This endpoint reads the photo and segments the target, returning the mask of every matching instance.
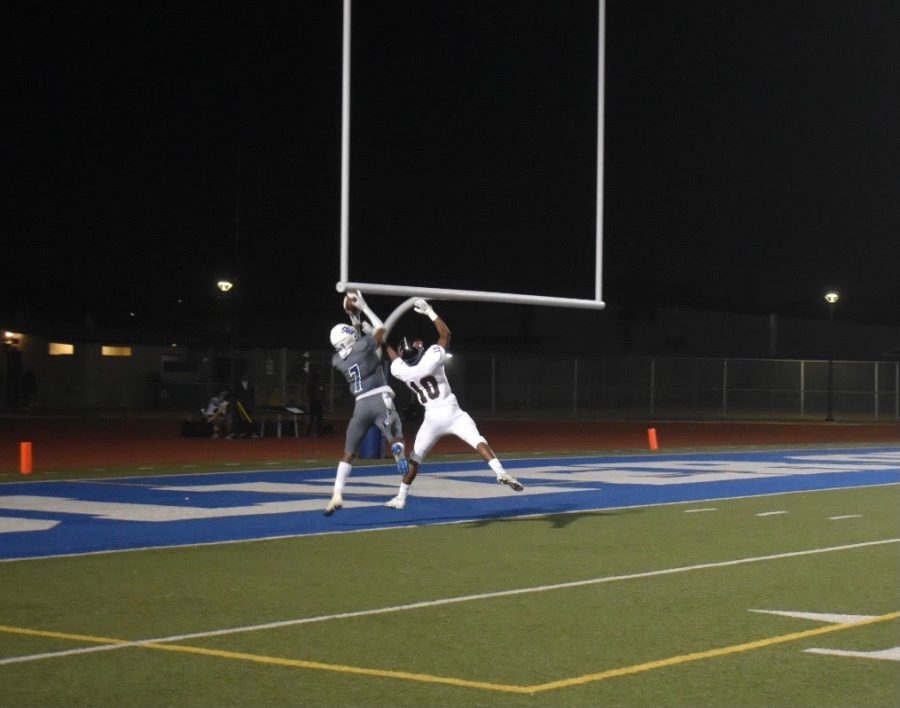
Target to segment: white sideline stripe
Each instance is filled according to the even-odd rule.
[[[688,509],[683,512],[685,513],[696,513],[716,511],[719,510],[716,508],[697,508],[693,509]]]
[[[764,517],[776,515],[780,515],[790,513],[783,510],[776,511],[766,512],[755,514],[759,517]]]
[[[858,514],[851,514],[847,515],[842,515],[838,516],[828,517],[828,520],[841,520],[855,518],[862,518],[862,515]]]
[[[57,657],[142,646],[142,645],[175,643],[187,640],[234,634],[345,619],[371,616],[519,595],[539,593],[630,580],[682,573],[699,570],[734,566],[752,563],[870,547],[900,542],[900,537],[852,544],[708,563],[614,576],[607,576],[576,581],[430,600],[394,606],[279,621],[261,624],[191,633],[115,644],[107,644],[63,651],[0,659],[0,665],[19,663]]]

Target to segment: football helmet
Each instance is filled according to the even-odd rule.
[[[359,338],[359,334],[355,328],[349,324],[337,324],[331,329],[330,336],[330,340],[334,348],[339,354],[341,358],[345,358],[349,355],[350,351]]]
[[[403,337],[398,346],[398,354],[404,362],[411,366],[417,364],[424,352],[424,346],[421,339],[415,339]]]

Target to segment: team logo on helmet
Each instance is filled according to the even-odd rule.
[[[398,353],[402,360],[409,365],[415,365],[423,355],[424,351],[424,346],[421,339],[415,339],[404,337],[400,342],[398,346]]]
[[[349,324],[337,324],[331,329],[330,336],[330,340],[333,346],[342,358],[346,358],[359,337],[357,330]]]

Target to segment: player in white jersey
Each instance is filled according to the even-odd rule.
[[[403,478],[397,496],[387,502],[386,506],[397,509],[404,509],[409,490],[421,463],[438,440],[447,435],[455,435],[475,449],[494,472],[499,483],[506,485],[515,491],[522,491],[523,485],[507,473],[470,415],[461,409],[448,381],[444,367],[444,362],[451,335],[449,328],[425,299],[417,299],[414,305],[415,312],[430,317],[439,335],[438,343],[425,350],[421,340],[411,341],[404,337],[397,351],[387,344],[387,351],[391,361],[390,373],[409,387],[424,408],[424,418],[415,438],[413,452],[409,458],[409,471]]]
[[[343,490],[352,470],[352,464],[362,440],[374,424],[391,443],[391,450],[402,476],[408,474],[408,462],[405,455],[401,420],[393,404],[394,393],[387,382],[380,351],[386,331],[382,322],[366,304],[359,291],[345,297],[345,307],[353,324],[339,324],[332,327],[331,342],[335,349],[331,364],[345,376],[355,401],[353,414],[347,428],[344,453],[338,464],[332,496],[324,512],[327,517],[343,507]],[[358,313],[364,313],[370,322],[362,323]]]

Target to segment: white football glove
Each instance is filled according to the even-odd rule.
[[[414,302],[414,310],[418,313],[429,317],[432,321],[436,320],[438,316],[431,305],[424,299],[420,298]]]

